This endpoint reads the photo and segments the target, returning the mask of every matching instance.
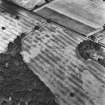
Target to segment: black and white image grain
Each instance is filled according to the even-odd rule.
[[[0,105],[105,105],[105,0],[0,0]]]

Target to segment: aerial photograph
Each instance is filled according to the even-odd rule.
[[[0,105],[105,105],[105,0],[0,0]]]

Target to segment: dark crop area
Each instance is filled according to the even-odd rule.
[[[13,43],[9,43],[8,47],[7,52],[0,54],[0,103],[1,103],[0,105],[27,105],[28,102],[28,105],[57,105],[57,103],[55,101],[55,97],[51,91],[49,89],[38,77],[38,76],[33,73],[24,62],[22,56],[20,55],[21,47],[21,37],[17,37],[15,41]]]

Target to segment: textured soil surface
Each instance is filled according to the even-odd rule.
[[[7,51],[4,53],[0,54],[0,103],[1,103],[0,105],[57,105],[56,101],[55,103],[55,98],[51,91],[50,91],[48,87],[46,87],[44,83],[32,72],[24,62],[22,56],[20,55],[21,47],[21,37],[17,37],[13,43],[9,43]]]

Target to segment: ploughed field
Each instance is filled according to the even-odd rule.
[[[33,32],[29,33],[26,37],[24,37],[22,42],[23,44],[23,50],[21,54],[23,55],[24,60],[32,70],[34,73],[38,75],[41,80],[48,86],[55,95],[60,105],[72,105],[72,104],[76,105],[80,104],[81,105],[104,105],[104,100],[105,92],[104,94],[105,88],[104,89],[105,82],[105,78],[104,74],[105,72],[104,67],[97,62],[92,60],[88,61],[85,60],[78,56],[76,49],[79,43],[87,39],[84,37],[79,33],[75,31],[69,29],[69,30],[57,24],[50,21],[47,22],[43,20],[42,23],[38,23]],[[101,90],[102,91],[104,92],[102,94]]]
[[[105,101],[104,102],[105,96],[105,68],[101,65],[93,60],[87,61],[77,56],[76,49],[79,43],[86,39],[82,34],[77,32],[79,26],[79,22],[77,26],[70,29],[65,28],[59,24],[53,22],[49,19],[46,20],[35,13],[30,12],[16,6],[4,4],[0,5],[0,34],[0,39],[2,43],[0,47],[0,51],[5,53],[1,53],[0,58],[0,85],[0,90],[1,104],[7,104],[13,105],[19,103],[22,105],[26,104],[33,105],[56,105],[55,98],[59,105],[104,105]],[[21,33],[23,32],[21,41],[20,42]],[[71,22],[75,20],[70,20]],[[86,31],[86,28],[83,30]]]

